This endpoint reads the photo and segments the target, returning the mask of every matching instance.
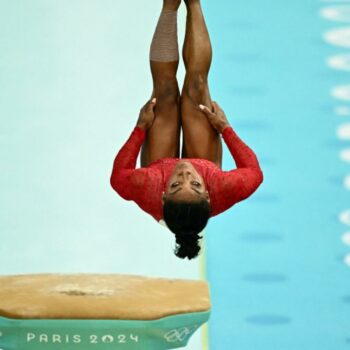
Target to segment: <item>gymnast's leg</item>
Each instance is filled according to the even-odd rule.
[[[150,49],[150,65],[153,81],[153,90],[151,98],[156,97],[157,101],[155,112],[155,119],[151,128],[147,131],[146,138],[141,151],[141,167],[146,167],[151,163],[156,160],[168,157],[179,157],[181,120],[180,119],[180,109],[179,105],[180,95],[176,74],[179,62],[179,54],[177,36],[177,10],[182,0],[163,0],[163,6],[152,41]]]
[[[185,0],[187,8],[187,16],[185,42],[183,48],[183,57],[186,69],[186,74],[183,89],[181,95],[181,120],[183,132],[183,142],[182,157],[187,158],[203,158],[211,161],[221,168],[222,162],[222,149],[221,138],[217,131],[213,128],[203,113],[198,106],[200,104],[211,106],[211,100],[208,83],[208,75],[212,58],[212,49],[208,31],[205,22],[201,7],[200,0]]]

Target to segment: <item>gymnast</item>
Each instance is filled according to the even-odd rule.
[[[175,234],[176,244],[174,254],[179,257],[191,259],[197,256],[200,250],[199,240],[203,237],[199,235],[207,224],[209,218],[225,211],[236,203],[249,197],[263,181],[263,175],[255,153],[237,136],[220,106],[211,100],[208,83],[208,75],[212,58],[212,47],[199,0],[185,0],[187,10],[186,31],[182,54],[186,70],[185,78],[181,94],[179,90],[176,74],[179,62],[177,26],[177,11],[182,0],[163,0],[163,6],[150,47],[150,65],[153,81],[153,91],[150,99],[141,110],[136,124],[129,138],[118,153],[114,161],[110,182],[113,188],[123,199],[135,201],[139,207],[164,224]],[[238,168],[230,171],[222,171],[222,137]],[[136,163],[141,148],[140,167],[136,169]],[[180,132],[182,128],[182,149],[180,158]]]

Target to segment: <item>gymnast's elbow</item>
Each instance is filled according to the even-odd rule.
[[[256,174],[257,187],[259,187],[264,180],[264,175],[261,169],[259,168],[258,167]]]
[[[113,174],[113,172],[110,178],[110,184],[114,191],[118,193],[123,199],[127,200],[129,199],[127,195],[124,190],[125,190],[125,188],[116,174]]]
[[[260,186],[262,183],[264,179],[264,177],[263,173],[260,168],[255,168],[252,174],[251,181],[251,187],[252,193],[256,191]]]
[[[112,173],[110,177],[110,184],[113,189],[116,190],[117,183],[116,185],[116,183],[114,174]]]
[[[114,175],[116,174],[111,173],[113,174],[110,177],[110,184],[113,189],[118,193],[119,191],[119,187],[117,179],[118,178]]]

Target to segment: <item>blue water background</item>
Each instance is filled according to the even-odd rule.
[[[350,170],[349,163],[340,161],[339,152],[350,144],[347,140],[337,140],[336,130],[341,123],[350,122],[350,117],[335,116],[334,109],[338,106],[349,106],[347,101],[338,101],[330,96],[331,87],[349,83],[349,73],[329,69],[324,61],[328,56],[348,51],[328,44],[321,38],[327,30],[347,25],[325,20],[319,14],[320,8],[330,5],[316,1],[226,1],[207,1],[203,4],[213,45],[214,56],[210,77],[212,98],[221,104],[238,135],[257,153],[264,175],[264,182],[253,196],[210,222],[207,232],[207,267],[213,302],[213,309],[209,327],[210,348],[217,350],[237,349],[242,350],[300,349],[335,350],[350,349],[350,271],[343,259],[350,249],[342,243],[341,236],[348,228],[339,221],[339,214],[350,207],[349,191],[343,186],[343,180]],[[224,170],[232,169],[235,165],[225,147]]]

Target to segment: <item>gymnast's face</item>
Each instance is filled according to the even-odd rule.
[[[163,205],[165,199],[179,200],[192,201],[197,201],[202,199],[206,199],[210,202],[208,192],[206,189],[204,181],[201,175],[199,174],[191,163],[187,161],[179,161],[175,167],[171,175],[167,185],[166,190],[163,194],[163,199],[162,197]]]

